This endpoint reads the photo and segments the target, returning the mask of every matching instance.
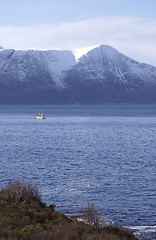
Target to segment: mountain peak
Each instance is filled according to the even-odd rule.
[[[89,58],[100,59],[102,57],[104,58],[111,59],[115,58],[120,55],[120,52],[119,52],[115,49],[112,47],[108,45],[100,45],[100,46],[95,48],[91,50],[86,54],[82,56],[79,60],[81,59],[81,60],[86,58],[91,59]]]
[[[114,55],[119,54],[119,52],[114,48],[108,45],[101,45],[100,44],[99,49],[102,53],[108,57]]]
[[[4,49],[1,45],[0,48],[0,49]]]

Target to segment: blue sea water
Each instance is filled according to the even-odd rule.
[[[72,106],[0,106],[0,187],[5,187],[9,181],[20,180],[36,185],[39,189],[43,200],[48,204],[56,204],[56,210],[69,214],[78,214],[86,207],[87,203],[94,203],[98,210],[104,218],[120,226],[133,229],[137,236],[155,238],[156,236],[156,105],[91,105],[85,106],[76,105]],[[40,111],[46,115],[46,120],[39,120],[35,119],[36,115]]]

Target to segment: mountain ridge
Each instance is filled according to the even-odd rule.
[[[112,47],[107,45],[100,45],[100,46],[91,50],[86,54],[79,58],[77,63],[71,51],[66,50],[24,50],[2,49],[0,51],[0,103],[9,103],[9,101],[17,103],[30,103],[34,104],[38,103],[63,104],[72,104],[76,103],[85,104],[122,103],[156,103],[156,98],[155,94],[156,88],[156,67],[151,65],[139,62],[121,53]]]

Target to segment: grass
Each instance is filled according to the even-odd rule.
[[[116,227],[107,226],[103,227],[100,223],[100,219],[93,205],[88,205],[84,212],[85,221],[83,222],[76,220],[72,220],[67,217],[63,214],[55,212],[54,205],[48,206],[41,201],[40,195],[37,189],[30,185],[23,183],[19,182],[10,183],[6,188],[0,190],[0,240],[134,240],[136,239],[131,231],[124,229],[120,229]]]

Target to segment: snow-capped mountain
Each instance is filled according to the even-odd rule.
[[[42,103],[42,100],[47,98],[52,94],[51,98],[54,100],[48,100],[45,102],[51,101],[55,101],[54,96],[56,91],[64,88],[64,84],[62,78],[62,73],[67,70],[75,64],[75,58],[73,54],[69,51],[49,50],[45,51],[33,50],[20,50],[6,49],[2,49],[0,52],[0,100],[2,103],[9,102],[13,102],[17,103],[21,102],[36,103]]]
[[[101,45],[101,46],[90,51],[85,55],[82,56],[76,64],[74,55],[69,51],[47,50],[48,51],[30,50],[24,50],[2,49],[0,51],[0,104],[9,103],[64,103],[156,103],[156,67],[146,64],[138,62],[121,53],[109,46],[105,45]]]
[[[47,84],[47,83],[55,85],[57,87],[63,87],[62,76],[62,72],[69,69],[71,66],[75,65],[75,58],[70,51],[66,51],[50,50],[46,51],[32,50],[19,50],[7,49],[0,51],[0,79],[11,82],[17,81],[22,82],[31,82],[35,81],[34,84],[42,82],[43,85]]]
[[[79,102],[91,102],[95,103],[112,102],[151,102],[156,101],[155,90],[156,92],[156,67],[146,64],[138,62],[128,57],[109,46],[105,45],[100,46],[90,51],[85,55],[80,58],[78,63],[70,70],[65,74],[64,80],[68,86],[72,86],[75,91],[74,94],[78,99],[75,99]]]

